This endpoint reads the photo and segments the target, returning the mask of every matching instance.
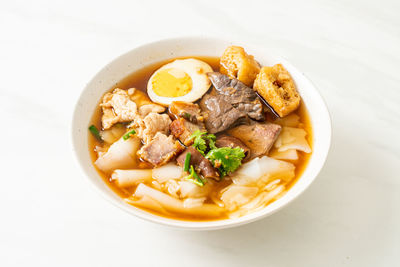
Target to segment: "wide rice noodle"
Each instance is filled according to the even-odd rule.
[[[274,149],[274,150],[270,152],[269,156],[276,159],[285,160],[296,160],[298,159],[298,155],[297,150],[293,149],[289,149],[285,151],[279,151],[276,149]]]
[[[275,179],[279,178],[283,180],[287,181],[291,179],[295,176],[295,166],[291,163],[284,161],[265,156],[260,158],[256,158],[249,162],[244,164],[233,174],[231,178],[234,184],[239,185],[253,185],[262,186],[269,182],[271,179]]]
[[[118,186],[122,187],[126,187],[138,185],[140,183],[151,181],[152,174],[152,170],[150,169],[142,169],[122,170],[118,169],[113,172],[111,176],[112,180],[115,180]]]
[[[201,187],[189,181],[184,180],[180,182],[180,197],[183,198],[195,198],[204,197],[208,195],[210,191],[212,181],[208,181],[205,185]]]
[[[263,190],[270,191],[277,187],[277,185],[282,181],[279,179],[275,179],[277,180],[274,180],[267,184],[263,189]]]
[[[170,179],[165,183],[165,187],[170,195],[174,197],[179,198],[178,193],[178,192],[180,189],[180,185],[176,180]]]
[[[224,213],[224,209],[221,208],[216,205],[212,204],[204,204],[200,206],[194,207],[185,207],[182,200],[179,200],[164,193],[150,187],[142,183],[138,185],[133,197],[140,198],[146,196],[151,198],[159,203],[166,210],[172,212],[190,215],[194,215],[212,217],[216,217],[220,216]]]
[[[279,118],[274,121],[274,123],[276,123],[282,126],[293,127],[298,127],[298,126],[300,122],[300,118],[297,114],[293,113],[289,115],[282,118]]]
[[[233,210],[238,207],[245,204],[255,197],[258,192],[259,189],[256,187],[251,187],[235,185],[231,185],[227,187],[222,191],[221,199],[229,210]]]
[[[274,144],[274,145],[278,150],[280,152],[286,151],[292,149],[294,149],[302,151],[306,153],[310,153],[311,149],[305,137],[306,137],[307,133],[304,129],[299,128],[287,127],[283,127],[279,136]]]
[[[241,207],[236,211],[229,214],[230,219],[231,218],[235,218],[246,215],[246,214],[260,210],[273,200],[277,199],[278,196],[284,191],[285,187],[286,186],[280,185],[273,190],[269,192],[262,192],[249,202]]]
[[[187,199],[183,200],[183,204],[185,208],[190,208],[202,206],[204,202],[207,199],[204,197],[202,198],[185,198]]]
[[[284,161],[275,159],[265,156],[259,159],[259,161],[261,171],[269,176],[269,180],[276,179],[280,179],[285,181],[289,181],[291,179],[295,177],[295,166],[291,163]]]
[[[257,181],[263,174],[261,170],[259,162],[259,158],[255,158],[255,159],[243,164],[232,176],[231,178],[234,184],[240,185],[244,185],[255,184]]]
[[[164,214],[168,214],[168,212],[164,209],[160,203],[153,199],[147,196],[144,196],[138,199],[133,198],[132,196],[124,199],[128,204],[132,204],[140,207],[147,208],[153,210],[157,210],[164,213]]]
[[[105,142],[109,144],[113,143],[118,140],[121,136],[125,134],[127,130],[126,129],[123,125],[119,124],[113,125],[110,129],[101,131],[100,134],[102,138]]]
[[[171,162],[163,166],[156,168],[153,169],[153,175],[152,173],[153,178],[157,180],[160,183],[164,183],[169,180],[172,179],[179,179],[182,175],[182,168]]]
[[[122,169],[131,168],[135,167],[136,163],[136,153],[141,143],[139,137],[133,136],[126,140],[125,141],[122,137],[117,141],[110,146],[107,152],[103,153],[99,157],[95,162],[95,164],[98,168],[104,172],[108,173],[115,169]]]

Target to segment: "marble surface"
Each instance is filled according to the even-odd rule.
[[[0,241],[0,266],[384,266],[400,266],[400,105],[400,16],[400,2],[396,1],[240,1],[147,1],[1,1],[0,6],[0,96],[1,132]],[[98,70],[112,59],[140,44],[158,39],[189,34],[240,38],[263,45],[291,61],[314,82],[327,102],[333,121],[333,138],[331,151],[326,164],[317,180],[304,194],[288,207],[266,219],[238,228],[206,232],[179,231],[147,223],[117,209],[92,191],[72,159],[69,129],[73,107],[81,89]]]

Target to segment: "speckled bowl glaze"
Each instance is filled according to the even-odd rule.
[[[198,230],[206,230],[219,229],[237,226],[252,222],[268,216],[284,207],[305,191],[317,176],[324,164],[329,150],[331,139],[331,120],[326,105],[314,85],[296,68],[286,60],[276,55],[271,54],[266,46],[262,47],[242,42],[236,42],[233,44],[243,46],[249,54],[253,55],[263,65],[273,65],[280,62],[289,71],[295,82],[298,90],[309,112],[313,128],[313,152],[305,171],[293,187],[281,198],[261,210],[239,218],[214,221],[195,222],[170,219],[158,216],[127,204],[106,185],[93,166],[88,149],[88,128],[91,117],[99,100],[105,92],[111,88],[114,84],[133,72],[153,63],[177,57],[192,56],[220,56],[226,47],[234,43],[219,39],[200,37],[187,37],[183,38],[167,39],[143,45],[132,50],[114,60],[97,73],[82,91],[74,111],[71,127],[73,150],[79,165],[84,175],[98,192],[110,202],[131,214],[151,222],[183,229]]]

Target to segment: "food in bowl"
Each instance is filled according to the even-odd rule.
[[[288,71],[280,64],[272,66],[262,66],[241,47],[229,46],[220,58],[204,57],[177,58],[151,65],[133,73],[119,82],[102,97],[90,123],[89,146],[94,165],[106,183],[129,204],[161,216],[175,219],[201,221],[216,220],[239,217],[261,209],[283,196],[298,179],[305,168],[312,152],[312,129],[307,110]]]

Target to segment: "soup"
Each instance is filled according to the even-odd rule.
[[[119,82],[100,99],[89,126],[89,147],[94,165],[107,185],[129,204],[160,216],[176,219],[197,221],[216,220],[239,217],[261,209],[283,196],[301,175],[312,152],[312,129],[305,105],[300,98],[289,73],[279,64],[272,67],[263,67],[241,48],[233,46],[226,49],[221,58],[213,57],[200,57],[176,58],[150,65],[133,73]]]

